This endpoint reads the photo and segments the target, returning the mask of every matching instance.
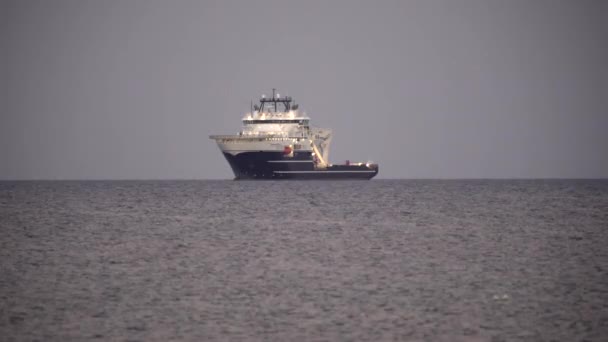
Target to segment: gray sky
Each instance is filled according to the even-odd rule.
[[[232,178],[232,172],[214,142],[207,135],[236,133],[251,100],[275,87],[296,99],[318,126],[334,129],[330,160],[335,163],[348,159],[379,162],[381,178],[608,177],[608,1],[509,0],[383,1],[82,1],[4,1],[0,1],[0,179],[81,179]]]

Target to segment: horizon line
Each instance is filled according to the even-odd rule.
[[[22,179],[0,179],[0,182],[16,182],[39,181],[51,182],[56,181],[60,182],[63,181],[238,181],[232,178],[24,178]],[[446,180],[444,181],[461,180],[465,181],[468,180],[608,180],[608,176],[604,177],[477,177],[421,177],[399,178],[377,178],[368,181],[389,180]],[[287,182],[291,182],[295,180],[274,180],[276,181]],[[260,181],[258,180],[237,180],[240,181]],[[273,181],[272,178],[268,180],[260,180],[263,181]],[[332,180],[335,181],[345,181],[343,180]],[[321,180],[324,181],[333,181],[331,180]]]

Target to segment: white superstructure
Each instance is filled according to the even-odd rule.
[[[243,127],[237,135],[217,135],[211,136],[217,143],[222,152],[235,156],[247,152],[280,152],[288,156],[294,153],[310,153],[312,160],[317,167],[326,167],[329,162],[329,149],[332,134],[331,130],[313,127],[310,126],[310,119],[304,112],[300,111],[297,104],[292,103],[292,98],[288,96],[282,97],[273,90],[272,98],[261,97],[259,105],[253,106],[251,111],[242,118]]]

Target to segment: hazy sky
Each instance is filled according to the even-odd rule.
[[[82,179],[233,178],[232,171],[209,134],[235,134],[251,101],[274,87],[295,98],[316,125],[334,130],[330,159],[334,164],[347,159],[380,163],[380,178],[608,177],[608,1],[507,0],[385,1],[224,1],[78,0],[0,1],[0,179]]]

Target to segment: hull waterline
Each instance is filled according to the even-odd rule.
[[[343,179],[368,180],[377,175],[378,171],[378,165],[331,165],[324,168],[316,168],[310,152],[295,153],[293,158],[285,158],[281,152],[259,152],[247,152],[234,155],[227,153],[223,154],[234,172],[235,180],[335,180]]]

